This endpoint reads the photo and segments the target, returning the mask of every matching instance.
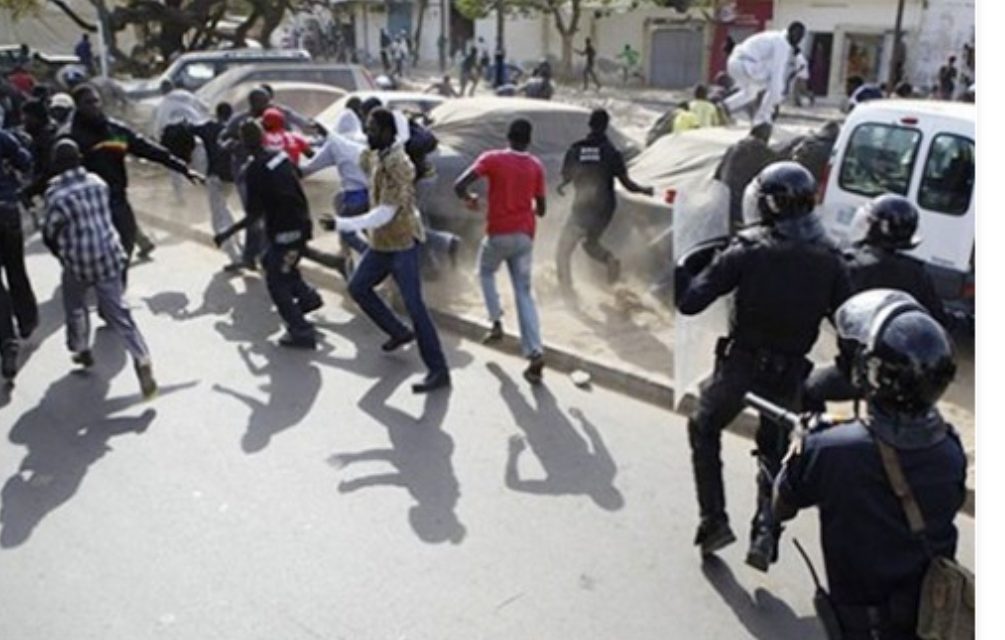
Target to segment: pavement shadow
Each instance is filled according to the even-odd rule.
[[[26,446],[28,450],[16,473],[6,481],[0,493],[0,548],[11,548],[23,544],[47,515],[69,500],[77,491],[89,467],[112,450],[109,441],[120,434],[145,432],[156,417],[156,410],[150,407],[136,415],[124,416],[114,415],[144,402],[138,393],[122,397],[106,398],[112,379],[125,367],[128,357],[116,337],[106,330],[97,333],[93,348],[97,365],[89,372],[72,371],[52,383],[38,404],[20,416],[8,435],[10,443]],[[160,387],[160,396],[197,384],[191,383]]]
[[[244,287],[247,292],[252,286],[250,282],[257,279],[246,275],[242,276],[220,270],[213,274],[203,292],[200,306],[193,310],[189,309],[190,301],[186,293],[178,291],[164,291],[143,299],[150,312],[156,315],[166,315],[176,320],[183,321],[191,320],[210,315],[215,316],[222,316],[232,312],[237,304],[239,295],[233,281],[240,279],[245,283]]]
[[[718,557],[710,556],[702,561],[702,573],[731,609],[753,638],[764,640],[825,640],[826,636],[822,627],[816,617],[800,617],[783,601],[764,588],[758,587],[751,595],[738,583],[730,567]]]
[[[57,285],[48,299],[38,305],[39,325],[28,339],[22,342],[19,368],[23,368],[42,344],[64,326],[64,318],[62,300],[62,291],[61,286]]]
[[[598,507],[610,511],[620,510],[625,504],[624,497],[614,484],[617,466],[595,426],[577,409],[570,409],[569,414],[578,421],[586,435],[585,440],[558,406],[555,396],[543,385],[534,385],[530,387],[536,406],[532,406],[525,398],[511,377],[496,363],[492,362],[486,368],[501,381],[500,392],[514,419],[525,435],[510,437],[505,474],[506,486],[515,491],[535,494],[556,495],[588,495]],[[526,479],[519,476],[518,459],[528,444],[544,469],[546,477],[542,479]]]
[[[220,384],[214,384],[213,391],[233,397],[246,405],[250,411],[247,428],[241,442],[242,450],[249,454],[258,452],[267,447],[273,436],[298,424],[308,415],[320,392],[322,381],[321,371],[313,362],[332,365],[337,363],[326,355],[334,348],[323,342],[321,352],[293,351],[266,343],[259,343],[252,346],[238,345],[238,352],[252,376],[265,378],[267,382],[259,387],[265,395],[264,401],[254,396]],[[253,354],[266,359],[263,365],[256,364]]]
[[[451,393],[449,389],[424,395],[422,414],[416,417],[387,404],[388,399],[413,372],[407,367],[395,367],[379,380],[359,401],[358,406],[387,428],[391,448],[372,449],[359,452],[334,454],[327,461],[338,470],[357,462],[384,461],[391,465],[395,471],[339,481],[339,493],[350,493],[364,488],[389,485],[405,488],[415,501],[408,514],[410,525],[419,539],[432,544],[447,542],[458,544],[462,542],[467,530],[455,514],[460,495],[459,483],[452,465],[454,440],[441,428],[448,410]]]

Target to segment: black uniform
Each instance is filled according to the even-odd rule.
[[[713,376],[702,383],[699,404],[689,420],[688,430],[702,522],[727,522],[720,458],[721,431],[742,411],[744,394],[750,390],[780,405],[796,409],[802,384],[811,364],[805,357],[816,341],[821,320],[831,315],[851,293],[845,264],[812,214],[779,222],[772,228],[756,228],[740,234],[711,264],[694,279],[678,301],[678,309],[687,316],[697,314],[723,295],[736,291],[729,338],[720,339]],[[787,434],[776,424],[762,419],[756,438],[762,472],[758,474],[758,509],[754,521],[755,532],[770,525],[771,478],[777,473],[787,444]]]
[[[571,286],[571,256],[580,240],[587,255],[598,262],[606,263],[613,259],[612,253],[600,244],[599,239],[611,222],[616,206],[614,179],[627,177],[627,168],[622,153],[613,145],[605,134],[592,133],[584,139],[573,144],[565,155],[562,171],[563,181],[573,183],[575,190],[572,211],[564,226],[558,243],[557,256],[558,280],[563,287]]]
[[[749,183],[766,167],[779,159],[778,155],[762,140],[754,136],[747,136],[728,148],[714,173],[714,178],[725,184],[730,192],[730,227],[733,231],[743,225],[742,205],[744,191]]]
[[[920,540],[911,534],[904,511],[887,478],[874,437],[879,437],[896,449],[901,466],[927,524],[926,535],[933,555],[955,557],[958,531],[952,522],[965,501],[966,456],[956,433],[935,410],[909,424],[871,413],[871,433],[860,420],[838,425],[807,435],[798,451],[785,462],[776,485],[778,499],[791,509],[819,506],[821,539],[829,589],[847,640],[914,640],[921,579],[929,561]],[[869,635],[868,606],[880,617],[880,636]]]
[[[248,219],[263,218],[268,245],[263,261],[268,290],[291,335],[296,338],[313,339],[314,333],[312,326],[304,317],[304,309],[320,307],[320,295],[305,282],[297,266],[312,232],[312,228],[307,199],[300,184],[297,170],[284,152],[263,151],[247,165]]]
[[[864,245],[851,252],[845,254],[854,293],[878,288],[900,290],[907,293],[928,310],[932,317],[944,327],[948,327],[949,319],[937,294],[930,276],[922,263],[898,251],[870,245]],[[825,412],[827,401],[844,401],[857,399],[862,395],[849,383],[846,366],[837,363],[827,366],[817,367],[808,378],[804,391],[804,409],[814,412]]]

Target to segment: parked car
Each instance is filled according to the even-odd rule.
[[[920,211],[919,231],[923,242],[910,254],[925,263],[934,278],[939,295],[951,306],[973,315],[975,303],[975,130],[976,110],[973,104],[941,101],[877,100],[858,105],[849,115],[835,144],[822,187],[820,213],[830,232],[839,239],[848,239],[855,211],[864,202],[883,193],[897,193],[913,201]]]
[[[346,94],[345,90],[331,85],[307,82],[287,81],[270,83],[274,96],[274,102],[288,107],[309,118],[315,118],[320,113],[326,110],[334,102],[343,98]],[[247,97],[254,88],[259,87],[260,83],[252,81],[233,86],[221,95],[216,102],[225,101],[231,103],[237,112],[247,108]],[[212,109],[207,102],[207,109]]]
[[[222,100],[232,87],[244,84],[274,84],[278,82],[294,82],[327,85],[347,92],[371,90],[376,86],[369,72],[360,65],[316,63],[297,63],[293,64],[268,62],[264,63],[246,65],[232,69],[220,75],[196,92],[198,97],[208,105],[213,106]]]
[[[195,92],[216,77],[235,67],[264,62],[283,62],[288,64],[305,63],[310,62],[310,55],[305,51],[296,49],[276,50],[244,49],[232,49],[190,52],[182,54],[158,77],[121,83],[126,94],[130,99],[139,100],[159,95],[161,83],[165,80],[169,80],[177,87]]]
[[[432,110],[444,102],[446,98],[438,95],[415,92],[381,91],[354,91],[339,99],[318,115],[316,119],[323,125],[329,128],[333,126],[338,116],[345,108],[346,103],[351,97],[356,97],[363,101],[373,98],[378,98],[385,107],[411,114],[417,114],[427,118]]]

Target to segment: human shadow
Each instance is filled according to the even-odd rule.
[[[201,305],[194,310],[189,309],[190,301],[186,293],[178,291],[164,291],[143,299],[151,313],[158,315],[167,315],[175,320],[186,321],[209,315],[216,316],[223,316],[233,311],[239,295],[233,283],[239,275],[217,270],[212,276],[203,291]],[[243,276],[246,291],[251,287],[250,283],[254,278]]]
[[[267,447],[275,435],[297,425],[308,415],[320,392],[322,381],[321,371],[314,363],[331,366],[343,366],[343,361],[332,358],[329,353],[335,348],[322,339],[319,351],[308,352],[288,350],[268,343],[253,345],[237,345],[238,352],[252,376],[265,378],[267,382],[258,388],[266,395],[264,400],[218,383],[213,385],[213,390],[237,399],[248,407],[251,412],[241,445],[244,452],[250,454],[258,452]],[[265,359],[264,364],[256,364],[253,354]]]
[[[215,323],[215,328],[224,339],[231,342],[249,342],[255,344],[265,341],[282,326],[279,316],[272,308],[272,301],[268,294],[263,280],[255,277],[243,276],[238,279],[244,283],[245,293],[238,293],[232,286],[233,278],[225,283],[219,273],[211,279],[204,296],[203,306],[191,313],[189,318],[204,315],[229,315],[229,321],[222,320]]]
[[[558,406],[555,396],[543,385],[532,385],[531,389],[536,406],[532,406],[524,397],[514,382],[497,363],[491,362],[486,367],[500,382],[500,392],[514,419],[525,435],[510,437],[505,474],[506,486],[515,491],[537,494],[558,495],[585,495],[590,497],[597,506],[609,511],[619,510],[625,505],[624,497],[613,483],[618,468],[595,426],[577,409],[570,410],[570,415],[580,422],[587,439],[583,438]],[[518,459],[528,444],[544,469],[545,479],[526,479],[519,476]]]
[[[69,500],[77,491],[89,467],[111,450],[110,439],[126,433],[144,433],[157,415],[152,407],[136,415],[123,416],[115,415],[144,401],[138,393],[123,397],[106,398],[111,381],[127,362],[125,351],[106,331],[96,337],[94,348],[96,363],[90,372],[71,371],[51,384],[38,405],[21,415],[7,436],[13,444],[26,446],[28,450],[17,471],[6,481],[0,494],[0,548],[12,548],[24,543],[47,515]],[[162,396],[194,385],[195,382],[162,387],[158,393]]]
[[[22,341],[19,367],[23,369],[38,349],[52,336],[57,333],[64,325],[64,317],[62,301],[62,290],[61,285],[57,285],[50,297],[38,305],[38,314],[39,324],[29,338]]]
[[[629,295],[616,306],[605,302],[598,307],[604,317],[602,322],[576,305],[573,309],[576,317],[593,331],[597,338],[606,342],[619,359],[649,370],[658,371],[669,374],[672,370],[674,353],[668,344],[658,338],[647,328],[637,323],[632,316],[633,306],[643,304]]]
[[[751,595],[738,583],[729,566],[717,556],[708,556],[702,563],[702,573],[732,610],[751,636],[765,640],[803,640],[826,639],[825,633],[819,621],[815,616],[807,617],[799,617],[788,604],[776,597],[766,589],[759,587]]]
[[[454,449],[453,439],[441,428],[449,407],[450,391],[446,390],[425,395],[422,412],[418,418],[387,404],[389,397],[413,372],[407,367],[395,367],[386,373],[359,401],[358,406],[387,428],[391,448],[372,449],[359,452],[334,454],[327,459],[334,468],[342,469],[356,462],[369,461],[384,461],[391,465],[395,471],[339,481],[338,490],[342,493],[349,493],[368,487],[390,485],[406,488],[416,503],[409,509],[408,518],[412,529],[422,541],[434,544],[446,542],[460,544],[467,533],[455,511],[460,495],[459,483],[454,472],[451,459]]]

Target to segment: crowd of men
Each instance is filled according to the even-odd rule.
[[[934,406],[955,374],[953,347],[944,324],[949,322],[922,266],[903,254],[917,243],[918,211],[909,200],[888,194],[877,198],[858,212],[864,234],[850,255],[841,254],[813,213],[817,180],[802,164],[772,161],[750,177],[759,218],[754,226],[735,224],[727,244],[682,257],[676,303],[681,314],[698,314],[723,295],[736,292],[730,330],[716,346],[716,365],[687,424],[701,520],[694,542],[708,556],[735,540],[726,512],[720,460],[720,432],[741,410],[746,392],[754,391],[791,410],[822,410],[829,400],[855,398],[865,401],[866,412],[845,424],[821,420],[784,462],[791,434],[777,419],[763,419],[757,435],[757,498],[746,562],[765,572],[778,557],[782,523],[802,508],[819,505],[830,594],[845,638],[913,638],[920,587],[931,556],[954,556],[957,532],[952,520],[964,502],[966,459],[956,433]],[[127,154],[142,157],[206,187],[216,242],[230,257],[229,271],[263,268],[268,292],[287,330],[278,344],[295,349],[316,349],[318,331],[308,318],[324,301],[300,274],[298,263],[308,255],[334,266],[347,280],[350,298],[387,336],[380,349],[388,353],[415,341],[428,373],[411,388],[425,394],[451,385],[450,367],[422,293],[421,256],[434,239],[417,203],[427,173],[428,133],[378,102],[350,103],[332,131],[275,102],[267,86],[251,90],[246,111],[222,102],[209,122],[184,123],[160,145],[105,115],[98,90],[84,83],[73,90],[71,114],[60,96],[24,101],[16,128],[0,130],[0,255],[6,287],[0,287],[0,352],[3,378],[15,379],[20,345],[38,326],[38,307],[25,266],[21,206],[44,193],[41,238],[61,263],[67,346],[74,364],[91,368],[89,290],[97,296],[99,316],[120,336],[131,356],[143,395],[157,393],[150,351],[123,298],[140,230],[128,198]],[[488,182],[486,233],[479,248],[478,273],[490,325],[485,342],[503,338],[502,314],[495,275],[505,262],[514,287],[526,380],[540,385],[546,361],[532,283],[535,223],[548,212],[543,164],[532,155],[533,125],[519,117],[508,126],[508,148],[485,150],[453,185],[460,202],[475,210],[482,205],[469,188],[480,179]],[[621,152],[606,137],[609,115],[599,108],[590,115],[588,135],[566,153],[559,193],[571,182],[575,190],[572,213],[564,224],[558,251],[559,282],[571,297],[569,255],[581,243],[589,256],[605,264],[610,283],[620,278],[620,261],[598,242],[614,212],[614,180],[630,191],[652,195],[653,189],[630,180]],[[333,165],[341,176],[341,191],[333,196],[336,214],[322,225],[340,234],[346,252],[328,257],[310,248],[314,220],[301,184],[303,177]],[[899,458],[925,519],[927,543],[919,543],[887,478],[889,451]],[[806,357],[825,318],[836,323],[841,354],[833,366],[813,371]],[[742,87],[727,109],[739,108],[764,82],[750,66],[731,60],[730,70]],[[769,82],[769,98],[755,112],[754,139],[768,132],[779,86]],[[390,275],[410,320],[399,317],[375,290]],[[209,159],[206,177],[188,167],[192,137],[201,140]],[[776,38],[750,49],[769,53],[801,40],[800,25],[792,25],[780,45]],[[232,183],[245,213],[236,222],[226,202]],[[295,129],[324,137],[315,151]],[[716,111],[697,109],[695,117],[713,118]],[[445,251],[457,248],[446,238]]]

